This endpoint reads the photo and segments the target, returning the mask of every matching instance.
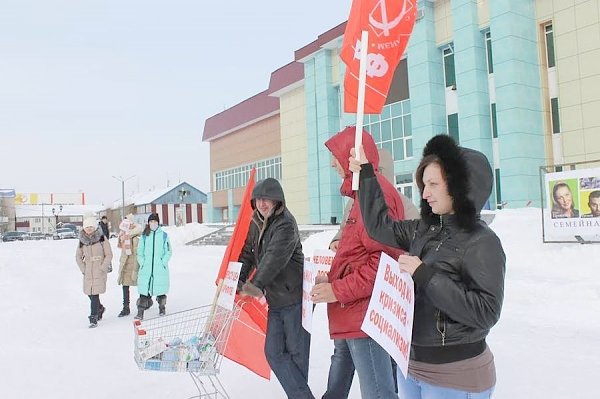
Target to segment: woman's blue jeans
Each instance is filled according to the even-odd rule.
[[[347,398],[352,382],[355,369],[359,378],[361,397],[372,399],[394,399],[398,398],[395,391],[391,360],[389,354],[371,338],[358,338],[354,339],[334,339],[334,353],[331,359],[327,390],[322,399],[342,399]]]
[[[494,389],[494,387],[479,393],[468,392],[455,389],[437,386],[419,380],[410,375],[406,379],[399,369],[398,372],[397,378],[398,384],[398,394],[399,398],[408,399],[491,399]]]

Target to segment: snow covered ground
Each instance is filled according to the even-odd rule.
[[[195,387],[186,373],[140,372],[133,359],[132,317],[116,318],[121,306],[121,289],[116,283],[116,271],[110,274],[107,293],[100,297],[107,311],[97,330],[88,328],[89,299],[82,294],[81,277],[74,260],[76,240],[0,243],[0,398],[17,398],[187,398],[195,394]],[[540,209],[499,210],[492,226],[501,238],[507,255],[507,272],[504,308],[501,319],[487,340],[496,358],[498,380],[495,398],[598,398],[596,379],[600,374],[600,277],[600,245],[558,244],[542,244]],[[171,288],[166,311],[172,312],[211,303],[215,291],[214,280],[225,246],[187,247],[183,243],[210,232],[210,228],[197,224],[179,228],[168,228],[175,249],[171,263]],[[269,382],[225,359],[222,365],[220,378],[232,398],[286,398],[275,377]],[[328,337],[326,313],[321,305],[316,311],[312,344],[309,384],[318,398],[325,390],[332,344]],[[304,243],[305,254],[310,255],[314,249],[327,247],[334,230],[313,234]],[[350,398],[360,398],[356,381]],[[146,315],[152,318],[158,311],[155,305]],[[119,253],[115,241],[111,240],[116,257]]]

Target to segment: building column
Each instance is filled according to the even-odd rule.
[[[415,22],[412,34],[407,49],[408,76],[410,96],[413,145],[413,162],[402,162],[407,169],[405,172],[413,172],[419,162],[424,146],[431,137],[447,132],[445,112],[445,89],[442,54],[436,43],[436,37],[434,11],[433,3],[427,1],[419,2],[419,7],[423,13],[423,17]]]
[[[494,60],[494,64],[499,152],[499,163],[502,185],[502,199],[511,208],[526,206],[530,201],[540,207],[540,194],[539,167],[545,164],[543,114],[541,100],[541,87],[537,40],[537,27],[534,2],[519,0],[494,0],[488,2],[490,9],[490,27]]]
[[[454,53],[459,112],[459,136],[461,145],[479,150],[492,162],[492,138],[490,114],[490,103],[488,89],[488,82],[487,59],[484,36],[479,28],[477,2],[473,0],[452,0],[453,33],[454,39]]]
[[[325,141],[340,129],[339,122],[339,107],[338,90],[332,86],[332,74],[331,51],[323,49],[315,53],[314,57],[304,63],[305,77],[305,83],[308,161],[309,219],[311,224],[326,224],[331,222],[331,216],[341,215],[343,210],[343,201],[339,193],[340,180],[331,168],[331,155],[324,145]]]

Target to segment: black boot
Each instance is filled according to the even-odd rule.
[[[137,310],[138,310],[137,314],[134,318],[139,320],[143,320],[144,311],[148,308],[149,300],[148,302],[149,298],[151,301],[151,298],[142,295],[136,300]]]
[[[100,304],[98,312],[97,320],[99,321],[102,320],[103,314],[105,312],[106,308],[101,304]]]
[[[165,310],[166,303],[166,299],[167,299],[166,295],[161,295],[157,297],[157,299],[159,306],[159,315],[162,316],[166,315],[166,308]]]
[[[126,316],[130,314],[129,301],[129,286],[123,286],[123,308],[119,314],[118,313],[118,317],[122,317]]]
[[[93,328],[97,327],[98,323],[98,316],[94,315],[92,315],[88,317],[89,321],[89,328]]]
[[[122,317],[127,316],[131,313],[130,312],[129,304],[128,304],[125,305],[124,303],[123,308],[119,314],[118,313],[118,317]]]

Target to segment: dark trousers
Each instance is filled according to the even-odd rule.
[[[307,382],[308,378],[310,347],[310,334],[302,327],[301,312],[301,303],[269,310],[265,347],[265,355],[270,366],[287,395],[291,399],[314,399]]]
[[[129,286],[124,285],[122,286],[123,298],[123,305],[126,306],[124,305],[128,306],[130,301],[130,295]]]
[[[99,297],[98,293],[94,295],[87,295],[90,299],[90,307],[91,311],[90,315],[92,316],[96,316],[98,315],[100,306],[101,306]]]

